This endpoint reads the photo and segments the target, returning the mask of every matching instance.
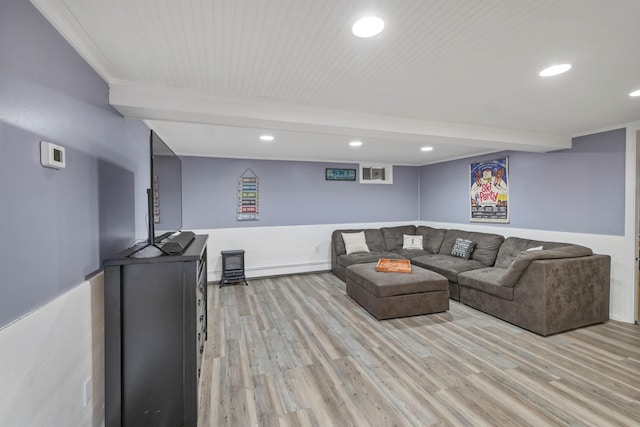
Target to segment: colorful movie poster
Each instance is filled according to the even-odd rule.
[[[479,222],[509,223],[509,209],[508,202],[509,198],[508,185],[508,157],[504,158],[470,164],[470,222]]]

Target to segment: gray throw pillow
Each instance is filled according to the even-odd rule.
[[[476,243],[470,240],[460,238],[456,238],[456,240],[451,252],[451,256],[459,257],[468,260],[470,257],[473,250],[476,245]]]

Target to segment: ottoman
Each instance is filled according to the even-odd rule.
[[[375,270],[376,263],[353,264],[346,269],[346,291],[348,295],[379,320],[441,312],[449,309],[449,283],[447,278],[437,273],[412,265],[412,273],[379,272]]]

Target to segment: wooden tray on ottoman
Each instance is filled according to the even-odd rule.
[[[390,272],[411,273],[411,265],[410,260],[392,259],[387,259],[383,258],[379,259],[376,265],[375,270],[381,272]]]

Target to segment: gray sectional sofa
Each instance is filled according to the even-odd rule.
[[[593,253],[589,248],[574,244],[530,240],[516,237],[505,238],[497,234],[440,229],[424,226],[405,225],[375,229],[354,229],[334,230],[331,239],[331,258],[332,272],[342,280],[346,280],[346,270],[349,265],[374,262],[381,258],[410,259],[413,264],[441,274],[449,280],[450,298],[526,329],[544,336],[588,325],[604,322],[609,319],[610,257]],[[342,233],[355,233],[363,231],[369,252],[346,253]],[[458,238],[469,240],[476,244],[468,259],[452,256],[452,250]],[[422,249],[403,249],[403,235],[422,235]]]

